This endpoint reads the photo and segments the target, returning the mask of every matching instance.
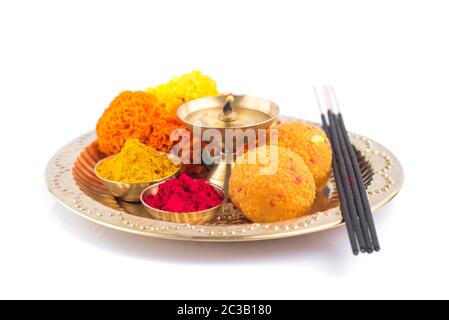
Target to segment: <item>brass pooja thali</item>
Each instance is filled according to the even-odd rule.
[[[297,236],[329,229],[343,224],[345,216],[354,254],[358,252],[350,230],[353,224],[362,250],[380,249],[376,240],[373,247],[365,246],[365,240],[377,239],[369,208],[377,210],[391,200],[401,189],[403,182],[403,170],[397,158],[383,146],[361,135],[345,133],[343,149],[337,140],[337,131],[328,132],[327,125],[321,126],[294,118],[280,116],[280,106],[268,99],[247,95],[219,94],[215,80],[197,70],[143,91],[124,91],[114,98],[97,122],[96,130],[85,134],[69,143],[56,153],[47,165],[46,180],[49,190],[62,205],[80,216],[107,227],[140,235],[168,239],[221,242],[263,240]],[[361,234],[360,226],[370,228],[369,233]],[[333,162],[339,165],[334,168],[337,177],[334,181],[332,166]],[[345,168],[354,169],[348,174],[339,170]],[[342,198],[343,215],[340,210],[339,194]],[[346,208],[349,204],[351,211],[351,221]],[[363,194],[363,207],[359,197]],[[341,127],[338,132],[343,137]]]
[[[302,235],[330,229],[343,224],[335,183],[331,174],[327,186],[318,195],[313,206],[308,214],[299,218],[270,223],[254,223],[248,220],[228,201],[223,205],[212,219],[202,224],[174,223],[159,220],[148,214],[140,203],[131,203],[120,200],[111,194],[95,175],[94,167],[105,156],[99,151],[95,141],[97,137],[95,132],[89,132],[73,140],[57,152],[50,161],[46,170],[46,180],[49,190],[60,203],[71,211],[85,218],[110,228],[145,236],[170,239],[202,241],[247,241],[282,238]],[[350,134],[350,139],[357,153],[359,163],[372,210],[377,210],[390,201],[401,189],[404,177],[402,168],[397,158],[387,149],[371,139],[355,134]],[[280,122],[295,119],[281,116],[276,121]]]

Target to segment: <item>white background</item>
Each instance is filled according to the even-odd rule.
[[[446,1],[126,1],[0,1],[0,122],[1,137],[0,176],[0,298],[249,298],[449,298],[447,287],[449,283],[447,180],[449,83],[448,8]],[[383,249],[375,255],[352,257],[344,228],[305,237],[257,243],[223,244],[188,243],[143,238],[110,230],[79,218],[56,203],[47,191],[44,181],[44,170],[48,159],[66,142],[94,128],[98,118],[114,97],[124,89],[141,90],[197,68],[215,78],[221,90],[262,96],[277,101],[284,114],[319,121],[311,85],[325,82],[335,86],[350,130],[368,136],[390,148],[402,162],[406,175],[403,191],[375,217]]]

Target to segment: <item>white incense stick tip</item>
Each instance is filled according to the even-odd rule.
[[[322,106],[319,94],[318,93],[316,86],[313,86],[313,90],[314,90],[315,97],[319,110],[321,114],[324,114],[323,106]]]
[[[330,89],[332,94],[333,102],[334,102],[333,105],[335,106],[337,113],[341,113],[339,104],[337,98],[334,88],[334,87],[331,86]]]
[[[333,105],[331,95],[330,97],[329,87],[325,85],[323,85],[323,90],[326,102],[326,105],[327,109],[333,112]]]

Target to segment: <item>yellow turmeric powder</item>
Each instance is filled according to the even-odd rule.
[[[137,138],[127,140],[119,153],[107,159],[98,165],[96,170],[98,175],[105,179],[113,181],[129,183],[148,182],[162,179],[178,172],[179,166],[173,163],[166,154],[160,152],[153,148],[141,143]]]

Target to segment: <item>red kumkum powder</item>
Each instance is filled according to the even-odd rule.
[[[209,184],[205,180],[199,179],[194,179],[185,174],[181,174],[179,177],[171,179],[159,185],[158,192],[154,195],[149,195],[144,200],[145,203],[154,208],[161,210],[173,212],[192,212],[206,210],[218,205],[223,201],[223,197]]]

